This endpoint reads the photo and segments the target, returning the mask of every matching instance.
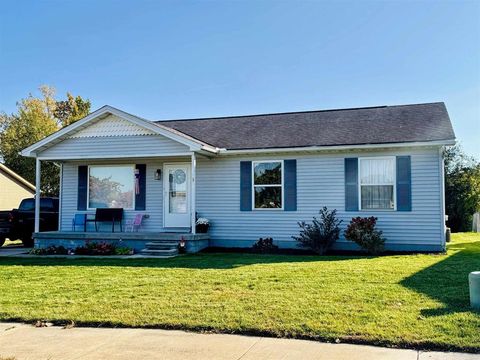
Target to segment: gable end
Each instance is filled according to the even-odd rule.
[[[96,122],[85,128],[80,130],[68,137],[71,138],[105,137],[120,136],[136,136],[155,135],[154,132],[146,128],[139,126],[114,115],[109,115],[109,116]]]

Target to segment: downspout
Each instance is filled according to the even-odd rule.
[[[443,153],[445,147],[443,146],[439,148],[439,158],[440,192],[441,190],[440,199],[441,204],[440,208],[441,214],[440,212],[441,224],[441,238],[443,250],[446,250],[446,230],[445,203],[445,170]]]

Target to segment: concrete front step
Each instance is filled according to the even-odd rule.
[[[155,256],[164,257],[173,257],[177,255],[178,255],[178,250],[177,248],[171,249],[151,249],[145,248],[147,249],[143,249],[140,253],[143,255]]]
[[[159,245],[156,245],[152,246],[148,246],[143,250],[166,250],[177,249],[177,246],[171,246]]]
[[[151,249],[168,248],[168,249],[173,248],[177,248],[178,246],[178,242],[172,241],[160,241],[156,242],[147,242],[145,245],[147,249]]]

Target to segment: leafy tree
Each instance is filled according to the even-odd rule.
[[[448,216],[448,225],[452,230],[452,232],[467,231],[471,231],[472,217],[475,212],[480,211],[480,162],[473,157],[466,155],[461,146],[457,145],[446,149],[444,153],[445,165],[445,194],[446,212]]]
[[[94,176],[90,176],[90,201],[94,201],[94,207],[122,207],[127,208],[132,206],[133,190],[123,191],[123,185],[119,182],[112,180],[112,177],[101,178]]]
[[[54,117],[59,121],[62,127],[67,126],[76,121],[84,117],[89,113],[91,104],[89,100],[85,100],[79,96],[74,97],[74,96],[67,92],[67,99],[62,101],[57,101],[55,109],[53,113]]]
[[[0,155],[7,166],[32,183],[35,181],[35,159],[24,157],[20,155],[21,150],[40,140],[58,130],[62,127],[75,121],[88,114],[90,107],[90,102],[78,96],[75,98],[67,92],[67,100],[59,101],[55,100],[55,89],[48,86],[40,86],[41,97],[36,97],[31,94],[17,103],[17,113],[9,115],[5,113],[0,113]],[[41,183],[41,190],[44,196],[57,196],[59,191],[59,166],[51,162],[42,162]],[[60,112],[59,108],[66,108]],[[68,106],[63,103],[68,103]]]

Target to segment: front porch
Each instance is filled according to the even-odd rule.
[[[50,232],[38,232],[33,235],[36,248],[46,248],[50,246],[62,246],[68,249],[73,249],[79,246],[84,246],[87,241],[94,242],[103,242],[112,243],[118,246],[127,247],[134,249],[135,253],[164,256],[172,255],[176,255],[175,250],[177,250],[179,242],[184,239],[187,253],[195,253],[209,246],[209,234],[199,234],[172,232],[86,232],[60,231],[52,231]]]
[[[134,116],[114,108],[106,106],[24,150],[22,155],[36,159],[36,180],[34,242],[36,248],[44,248],[51,245],[62,246],[69,249],[84,245],[88,241],[115,243],[119,246],[133,248],[136,252],[154,254],[167,250],[176,251],[181,240],[186,240],[186,252],[197,252],[209,245],[209,235],[196,233],[196,219],[204,214],[197,213],[196,189],[197,157],[211,158],[219,152],[217,148],[172,129]],[[41,227],[41,168],[44,161],[54,162],[59,165],[60,177],[58,232],[40,232]],[[107,213],[108,208],[116,213]],[[133,232],[123,232],[129,229]]]
[[[33,237],[36,248],[46,248],[50,246],[62,246],[68,249],[73,249],[85,245],[87,241],[112,243],[118,247],[128,247],[138,254],[167,257],[177,255],[179,242],[183,239],[186,243],[186,251],[190,253],[197,252],[209,246],[209,236],[205,234],[196,234],[196,203],[195,190],[196,156],[193,152],[190,156],[164,157],[113,159],[64,160],[60,162],[61,176],[59,219],[59,231],[49,232],[39,232],[37,226]],[[115,184],[120,184],[128,190],[114,195],[122,200],[129,197],[129,202],[117,204],[109,199],[113,191],[101,192],[107,183],[114,189]],[[114,178],[115,172],[104,174],[99,182],[95,177],[94,170],[109,171],[113,169],[128,169],[130,176]],[[110,210],[116,210],[115,220],[110,221],[104,216],[100,216],[100,211]],[[179,172],[185,176],[177,181],[173,176]],[[92,186],[97,186],[96,193]]]

